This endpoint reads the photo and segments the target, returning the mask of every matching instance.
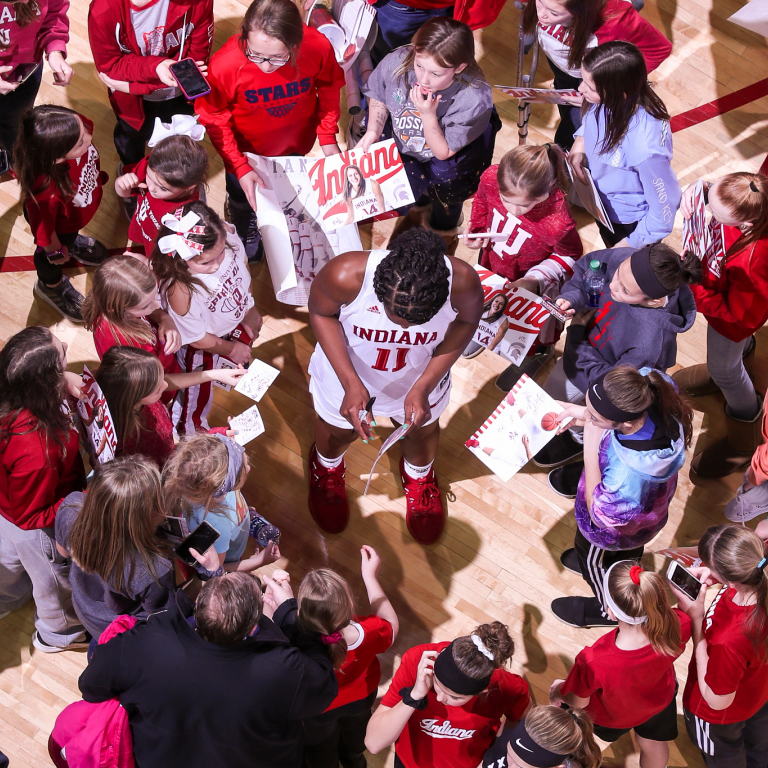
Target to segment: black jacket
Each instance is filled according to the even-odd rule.
[[[192,628],[177,605],[149,617],[134,628],[97,647],[92,660],[79,679],[79,686],[85,700],[94,703],[117,697],[128,713],[137,768],[299,768],[302,761],[302,719],[323,712],[338,693],[337,681],[328,655],[319,641],[289,629],[293,646],[279,627],[288,612],[296,608],[290,600],[275,613],[274,622],[262,616],[256,634],[227,649],[203,640]]]

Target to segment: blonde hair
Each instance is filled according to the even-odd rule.
[[[532,201],[547,196],[557,187],[565,193],[569,187],[569,178],[565,163],[565,158],[562,148],[553,144],[545,144],[540,146],[524,145],[513,148],[502,157],[497,172],[497,180],[500,192],[504,195],[511,195],[518,191],[523,191]]]
[[[731,211],[734,217],[743,223],[751,223],[752,227],[728,249],[727,257],[737,253],[768,234],[768,178],[760,173],[736,172],[722,177],[718,182],[718,195],[722,201]]]
[[[132,342],[154,344],[156,339],[153,328],[137,317],[127,314],[130,309],[139,306],[146,295],[157,291],[157,282],[151,269],[134,257],[121,255],[112,257],[101,264],[94,273],[91,290],[81,306],[86,330],[94,333],[102,318],[106,323],[116,342],[120,342],[117,331]]]
[[[541,747],[557,754],[568,755],[583,768],[598,768],[602,760],[601,752],[595,740],[592,719],[581,709],[565,709],[552,705],[536,706],[525,716],[525,728],[531,738]]]
[[[298,608],[298,620],[307,631],[323,635],[332,635],[350,624],[354,611],[354,602],[348,582],[332,569],[321,568],[309,571],[302,581],[297,594]],[[348,648],[343,636],[338,642],[327,645],[329,656],[335,669],[339,669],[345,660]]]

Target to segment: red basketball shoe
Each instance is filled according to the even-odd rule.
[[[345,486],[345,465],[344,461],[337,467],[333,469],[328,469],[321,464],[318,458],[316,447],[313,443],[310,453],[309,462],[309,493],[308,504],[311,515],[319,527],[327,533],[336,534],[341,532],[346,528],[349,518],[349,506]]]
[[[425,478],[415,479],[406,474],[404,467],[404,458],[400,459],[401,482],[405,493],[407,505],[406,524],[409,531],[415,540],[426,545],[435,543],[442,534],[446,515],[442,504],[436,477],[433,468]]]

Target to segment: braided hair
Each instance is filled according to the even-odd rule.
[[[415,325],[422,325],[434,317],[445,303],[449,295],[449,271],[445,261],[446,245],[442,237],[434,232],[415,227],[398,237],[389,245],[389,252],[376,269],[373,283],[377,298],[391,314]]]

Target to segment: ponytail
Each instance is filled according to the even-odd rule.
[[[592,720],[587,713],[580,709],[565,709],[552,705],[536,706],[525,717],[525,728],[531,738],[542,748],[558,754],[566,755],[581,768],[599,768],[602,760],[601,751],[595,740]]]
[[[662,243],[657,243],[649,247],[649,260],[654,275],[663,288],[667,290],[670,294],[679,289],[680,285],[688,285],[700,283],[702,279],[703,271],[700,259],[688,250],[681,256],[672,248]]]
[[[768,655],[768,565],[765,542],[752,530],[740,525],[727,524],[708,527],[698,545],[699,555],[704,563],[721,579],[729,583],[739,585],[753,589],[756,599],[755,608],[744,622],[743,631],[763,659]]]
[[[554,144],[545,144],[540,146],[524,145],[513,148],[502,157],[497,172],[497,180],[500,192],[504,195],[511,195],[522,191],[532,200],[548,196],[556,187],[565,193],[569,187],[569,178],[565,163],[565,157],[562,149]]]
[[[663,577],[658,574],[644,570],[633,561],[623,561],[610,568],[608,579],[608,590],[610,597],[619,609],[629,617],[638,618],[645,616],[645,621],[641,625],[654,651],[659,654],[676,657],[681,654],[681,636],[680,623],[669,603]]]
[[[494,670],[503,667],[511,659],[514,652],[514,642],[509,634],[508,627],[499,621],[495,621],[491,624],[484,624],[476,627],[470,635],[461,637],[453,641],[452,646],[453,658],[460,672],[472,679],[478,680],[491,676]],[[482,651],[487,651],[492,657],[491,659]]]
[[[742,250],[768,234],[768,178],[760,173],[737,172],[722,177],[717,183],[717,195],[738,221],[753,224],[744,234],[733,243],[726,253],[726,258]]]
[[[621,410],[631,413],[642,413],[653,407],[663,420],[667,430],[674,433],[682,426],[685,445],[690,446],[693,434],[693,410],[687,401],[662,373],[652,368],[645,376],[635,368],[628,365],[619,365],[609,371],[603,379],[603,385],[610,402]]]

